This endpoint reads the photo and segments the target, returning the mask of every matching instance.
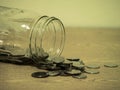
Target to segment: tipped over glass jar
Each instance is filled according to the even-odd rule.
[[[40,15],[27,10],[24,10],[16,8],[12,8],[8,7],[0,6],[0,52],[8,52],[12,54],[13,55],[21,55],[27,57],[32,57],[35,55],[34,59],[36,63],[39,60],[35,59],[41,55],[41,49],[43,48],[45,52],[46,52],[50,55],[48,56],[60,56],[63,50],[65,42],[65,31],[63,23],[57,18],[55,17],[51,17],[43,15],[40,16]]]

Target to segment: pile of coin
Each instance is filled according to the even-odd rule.
[[[73,76],[71,77],[79,79],[83,79],[87,78],[87,75],[85,74],[97,74],[100,72],[94,69],[98,69],[101,67],[96,65],[86,66],[82,60],[78,58],[65,58],[60,56],[58,57],[49,57],[43,60],[40,60],[38,64],[37,65],[36,64],[37,68],[47,70],[43,72],[44,71],[36,72],[32,73],[32,77],[39,78],[44,78],[50,76]],[[89,70],[90,69],[92,70]]]
[[[50,76],[73,76],[71,77],[79,79],[83,79],[87,78],[87,75],[85,74],[97,74],[101,73],[97,70],[101,67],[98,65],[93,64],[91,65],[85,65],[85,63],[79,58],[74,57],[73,59],[73,57],[69,58],[65,58],[61,56],[49,56],[49,54],[47,53],[42,49],[39,50],[40,54],[39,52],[40,55],[37,55],[35,54],[29,57],[27,57],[24,55],[14,55],[9,52],[5,51],[4,51],[0,49],[0,61],[2,62],[11,63],[19,65],[33,65],[40,69],[43,69],[47,71],[42,72],[44,71],[34,72],[32,73],[31,76],[37,78],[44,78]],[[117,64],[109,63],[108,64],[104,64],[104,67],[113,68],[119,67],[118,66]],[[36,62],[36,64],[33,63]]]
[[[39,78],[44,78],[50,76],[73,76],[71,77],[79,79],[83,79],[87,78],[87,75],[85,74],[98,74],[100,73],[98,69],[101,67],[98,65],[93,64],[89,65],[85,65],[85,63],[79,58],[74,57],[66,58],[59,56],[57,57],[53,56],[49,56],[49,54],[48,54],[42,49],[40,50],[43,52],[39,53],[42,55],[40,55],[41,57],[36,59],[37,63],[36,67],[38,67],[36,68],[47,70],[43,72],[44,71],[36,72],[32,73],[32,77]],[[113,68],[113,67],[117,67],[119,65],[111,64],[113,65],[109,64],[106,64],[103,66]]]
[[[57,75],[65,76],[69,76],[80,75],[83,71],[84,73],[84,69],[85,67],[83,61],[78,58],[71,59],[71,58],[66,59],[63,57],[49,57],[44,60],[42,60],[38,63],[40,64],[37,64],[37,68],[42,69],[48,70],[45,72],[38,72],[32,73],[33,78],[34,77],[38,77],[36,78],[40,77],[39,78],[43,77],[52,76],[59,76]]]

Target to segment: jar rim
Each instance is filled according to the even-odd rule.
[[[61,33],[60,32],[61,36],[61,39],[59,45],[60,43],[60,47],[57,47],[57,50],[54,56],[60,56],[63,51],[65,43],[65,37],[66,39],[65,35],[66,37],[65,30],[64,26],[61,20],[55,17],[41,16],[43,17],[38,17],[40,18],[36,19],[36,22],[35,20],[31,27],[30,42],[29,44],[30,52],[31,57],[33,54],[39,55],[37,54],[39,53],[37,49],[38,49],[36,45],[36,41],[37,37],[36,39],[37,36],[34,35],[36,35],[42,31],[39,32],[40,31],[36,31],[39,30],[46,30],[46,27],[51,23],[55,23],[53,24],[57,23],[59,26],[59,30]],[[39,48],[42,48],[42,34],[39,35],[41,35],[39,39],[40,39],[40,44]],[[55,39],[57,37],[56,35]],[[57,31],[55,28],[56,31],[57,33]],[[55,27],[55,25],[53,26]],[[40,29],[37,29],[38,28]]]

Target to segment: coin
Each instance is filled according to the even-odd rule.
[[[82,73],[80,72],[82,71],[73,69],[70,71],[66,71],[65,73],[69,75],[78,75]]]
[[[85,63],[81,60],[79,60],[79,61],[81,65],[85,65]]]
[[[64,62],[56,65],[62,69],[60,70],[71,70],[72,68],[72,63],[70,62],[66,62],[67,61]]]
[[[73,67],[80,68],[84,66],[85,65],[81,65],[80,62],[73,62]]]
[[[51,60],[55,63],[58,64],[59,63],[63,63],[65,61],[64,57],[55,57]]]
[[[52,64],[54,65],[49,65],[47,66],[47,70],[53,71],[56,70],[60,70],[61,68],[57,66],[55,65],[57,64]]]
[[[71,65],[67,64],[62,64],[57,67],[60,67],[61,70],[71,70]]]
[[[94,65],[86,65],[87,68],[94,69],[99,69],[101,67],[97,65],[92,64]]]
[[[12,55],[10,51],[3,49],[0,48],[0,56],[2,53],[8,55]]]
[[[96,70],[90,70],[92,69],[88,70],[85,70],[83,71],[89,74],[99,74],[100,72]]]
[[[49,76],[56,76],[60,75],[60,72],[58,71],[50,71],[48,72]]]
[[[80,65],[80,63],[78,62],[73,62],[73,66],[75,67],[79,67]]]
[[[47,70],[48,69],[46,65],[42,64],[37,65],[35,66],[39,69],[42,69]]]
[[[84,72],[85,68],[85,66],[83,65],[78,66],[80,67],[73,67],[73,69],[76,69],[82,71],[80,72]]]
[[[4,52],[6,51],[2,52],[0,49],[0,56],[8,56],[13,55],[9,52]]]
[[[81,59],[73,57],[72,57],[70,58],[66,58],[67,60],[72,61],[79,61]]]
[[[110,63],[108,64],[103,65],[106,67],[112,68],[119,67],[117,66],[119,65]]]
[[[48,72],[34,72],[34,74],[33,72],[31,76],[35,78],[44,78],[49,76]]]
[[[88,78],[86,77],[88,76],[83,73],[79,74],[81,75],[74,75],[71,77],[79,79],[83,79]]]
[[[64,73],[67,71],[65,70],[59,70],[60,72],[60,76],[68,76],[68,74]]]
[[[46,59],[50,56],[49,55],[47,52],[43,52],[41,58],[45,60]]]

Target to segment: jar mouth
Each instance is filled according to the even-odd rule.
[[[31,27],[30,40],[29,46],[30,50],[30,54],[31,56],[33,55],[40,56],[40,50],[42,47],[45,51],[46,52],[51,56],[60,56],[63,51],[65,42],[65,29],[63,24],[59,19],[54,17],[43,16],[38,18],[37,17],[36,22],[35,20]]]

